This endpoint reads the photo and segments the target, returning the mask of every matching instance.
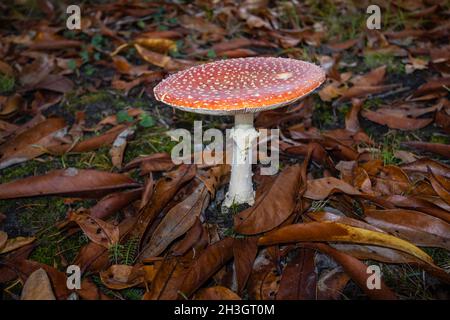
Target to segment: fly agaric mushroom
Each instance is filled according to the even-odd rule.
[[[255,196],[252,180],[252,142],[259,136],[253,125],[254,113],[287,105],[305,96],[321,85],[325,78],[325,73],[321,68],[313,64],[293,59],[265,57],[254,57],[223,60],[192,67],[174,74],[165,79],[154,88],[154,93],[157,100],[174,107],[186,111],[214,115],[235,115],[235,125],[230,136],[234,140],[232,168],[229,189],[223,204],[225,208],[230,207],[233,203],[253,205]]]

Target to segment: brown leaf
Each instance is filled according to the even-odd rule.
[[[349,195],[360,195],[361,193],[351,185],[343,181],[333,177],[327,177],[313,180],[307,180],[307,188],[304,197],[315,200],[322,200],[326,198],[330,195],[336,192],[342,192]]]
[[[104,197],[91,208],[90,209],[90,215],[95,218],[104,219],[117,212],[124,208],[136,200],[138,200],[142,194],[143,188],[139,188],[137,189],[129,190],[110,194]]]
[[[386,125],[390,128],[394,129],[407,130],[415,130],[423,128],[427,126],[433,122],[433,118],[418,118],[418,119],[406,117],[390,114],[386,114],[382,112],[368,110],[366,109],[361,112],[362,116],[369,120],[382,125]]]
[[[386,200],[398,207],[409,209],[413,209],[414,210],[423,212],[440,219],[450,224],[450,213],[442,209],[433,203],[413,196],[392,195],[386,198]]]
[[[175,245],[172,249],[172,255],[176,256],[180,256],[183,255],[195,245],[199,240],[204,232],[204,229],[201,222],[199,218],[197,218],[194,223],[194,224],[188,231],[183,239]]]
[[[237,214],[234,219],[235,229],[239,233],[248,235],[261,233],[272,229],[278,226],[290,216],[295,206],[300,185],[301,173],[301,169],[299,165],[294,165],[283,170],[273,183],[259,198],[253,206]]]
[[[216,40],[220,40],[225,35],[226,31],[222,28],[213,23],[209,22],[205,19],[201,17],[196,17],[188,15],[183,15],[178,18],[179,21],[182,26],[188,29],[191,29],[201,33],[207,35],[209,40],[213,41]]]
[[[400,166],[404,171],[411,172],[419,172],[425,174],[429,172],[428,167],[432,169],[433,173],[450,179],[450,166],[440,162],[435,161],[431,159],[425,158],[421,158],[412,163],[404,164]]]
[[[351,82],[357,86],[375,86],[380,84],[383,82],[386,72],[386,66],[381,66],[377,68],[364,75],[358,76],[353,77],[350,81]]]
[[[110,262],[108,249],[103,246],[98,244],[94,242],[90,242],[79,250],[76,258],[75,259],[74,264],[79,266],[82,272],[88,271],[97,272],[103,270],[108,266]]]
[[[434,174],[431,168],[429,168],[429,176],[428,178],[433,188],[436,192],[441,198],[443,200],[448,204],[450,205],[450,183],[449,179],[447,179],[441,176]]]
[[[445,86],[449,87],[450,85],[450,77],[446,77],[442,78],[437,78],[428,80],[425,84],[422,85],[414,91],[413,96],[417,97],[426,94],[433,93],[441,91],[445,92]]]
[[[146,65],[142,65],[136,66],[129,63],[124,57],[120,56],[113,56],[112,58],[115,69],[120,73],[132,76],[140,76],[140,75],[152,73],[153,71],[148,70],[148,66]]]
[[[135,267],[127,265],[113,265],[105,271],[100,272],[100,278],[103,284],[110,289],[117,290],[121,290],[139,285],[140,283],[144,282],[144,274],[143,270],[139,267]]]
[[[280,277],[277,267],[273,260],[275,259],[270,259],[267,250],[262,250],[258,256],[255,261],[254,268],[250,276],[248,283],[247,289],[250,299],[255,300],[274,300],[279,287]]]
[[[8,236],[6,232],[2,231],[0,231],[0,253],[1,253],[7,242],[8,238]]]
[[[21,258],[23,259],[15,259],[11,262],[7,262],[6,265],[10,270],[11,268],[24,283],[32,273],[37,270],[41,268],[46,272],[50,280],[53,291],[55,295],[58,300],[64,300],[68,297],[71,292],[67,287],[66,281],[67,279],[66,274],[50,266],[34,261],[28,260]]]
[[[340,100],[342,101],[346,99],[359,98],[365,97],[390,90],[397,87],[399,85],[393,84],[391,85],[368,85],[370,86],[358,85],[354,86],[343,92],[342,97]]]
[[[169,202],[183,185],[195,177],[196,171],[196,166],[182,165],[175,170],[168,173],[157,182],[151,199],[147,205],[141,209],[139,216],[136,222],[136,227],[131,232],[130,236],[136,237],[142,240],[147,229],[150,224],[160,212]]]
[[[450,225],[440,219],[417,211],[401,209],[391,209],[389,210],[365,210],[365,220],[372,225],[382,229],[394,235],[421,246],[439,247],[450,250]]]
[[[127,139],[134,134],[134,130],[130,128],[127,128],[118,135],[115,139],[109,152],[109,153],[111,157],[111,161],[114,166],[115,167],[120,169],[122,167],[122,163],[125,150],[125,149],[127,145]]]
[[[64,170],[54,170],[42,176],[33,176],[2,184],[0,184],[0,199],[4,199],[26,197],[48,195],[75,195],[90,198],[94,198],[111,192],[115,190],[126,188],[138,187],[139,185],[126,175],[104,172],[100,171],[69,168]]]
[[[318,281],[317,290],[318,300],[338,300],[343,293],[345,287],[350,279],[350,277],[338,267],[325,272]]]
[[[209,198],[207,190],[205,186],[201,184],[184,200],[175,206],[166,214],[161,222],[153,232],[149,242],[142,250],[138,258],[142,259],[157,256],[165,250],[170,243],[188,231],[194,224],[196,220],[202,212],[207,204]]]
[[[224,177],[229,175],[231,169],[230,165],[223,164],[225,165],[220,165],[213,167],[206,171],[198,171],[197,177],[203,182],[213,198],[215,197],[215,192],[220,186]]]
[[[81,289],[76,291],[78,292],[77,293],[82,300],[110,300],[112,299],[105,295],[97,285],[88,278],[87,279],[86,277],[82,279],[81,284]]]
[[[185,69],[187,67],[192,64],[192,62],[184,61],[178,59],[174,59],[167,55],[162,54],[148,50],[136,43],[134,46],[141,57],[146,61],[156,66],[160,67],[169,71],[173,71]]]
[[[56,92],[62,93],[66,93],[73,90],[75,85],[72,80],[62,75],[49,74],[44,78],[40,81],[32,86],[25,87],[23,90],[28,91],[38,89],[44,89]]]
[[[427,152],[431,152],[442,156],[448,159],[450,159],[450,145],[446,144],[438,143],[432,143],[417,141],[409,141],[405,142],[402,142],[401,145],[409,147]]]
[[[345,271],[350,277],[371,299],[380,300],[396,300],[397,298],[396,294],[381,280],[380,283],[381,286],[380,289],[374,290],[369,289],[367,285],[367,281],[371,274],[367,272],[367,265],[366,265],[357,259],[344,253],[338,251],[325,244],[317,243],[309,244],[306,246],[311,248],[316,249],[330,256],[338,263],[342,266]]]
[[[241,300],[241,298],[235,293],[229,289],[225,287],[221,286],[215,286],[213,287],[205,288],[198,291],[195,295],[193,299],[196,300]]]
[[[82,211],[78,212],[72,211],[68,214],[68,220],[76,222],[80,227],[88,238],[92,241],[108,249],[111,245],[118,243],[119,239],[119,229],[118,227],[99,219],[89,216],[89,214]]]
[[[172,161],[171,156],[167,153],[156,153],[148,156],[140,157],[134,159],[125,165],[123,169],[127,171],[140,166],[141,174],[144,175],[157,171],[169,171],[176,166]]]
[[[352,99],[352,107],[345,117],[345,128],[350,131],[352,132],[356,132],[360,130],[360,126],[358,118],[358,115],[360,111],[363,104],[363,101],[359,99],[355,98],[356,99]]]
[[[21,295],[21,300],[56,300],[55,296],[52,289],[49,277],[48,276],[44,269],[40,268],[32,273],[28,278],[24,284]]]
[[[258,251],[257,244],[257,237],[248,237],[246,238],[234,238],[233,250],[235,270],[236,274],[237,288],[237,293],[241,295],[245,288],[250,275],[252,271],[253,265]]]
[[[176,51],[177,49],[177,45],[175,41],[169,39],[159,38],[138,38],[133,41],[133,42],[139,44],[139,45],[144,47],[149,50],[165,54],[171,51]]]
[[[114,142],[118,135],[122,133],[123,131],[127,129],[127,125],[117,125],[104,133],[97,136],[92,137],[79,142],[72,147],[70,146],[64,146],[62,153],[67,152],[85,152],[92,151],[104,146],[110,145]],[[57,150],[52,150],[55,151]]]
[[[314,260],[315,254],[314,250],[304,248],[300,248],[298,254],[287,265],[283,271],[278,292],[276,296],[276,300],[316,300],[317,280],[317,275],[315,269],[315,262]]]
[[[193,293],[228,261],[233,257],[233,238],[226,238],[213,244],[205,249],[189,268],[181,286],[180,290],[186,297],[190,297]]]
[[[0,101],[0,117],[3,118],[8,118],[12,116],[26,107],[26,102],[22,97],[22,96],[18,94],[14,94],[14,95],[7,97],[1,97],[2,99],[5,98],[6,102]]]
[[[331,222],[310,222],[285,226],[269,233],[259,239],[258,245],[268,245],[310,241],[325,241],[375,245],[395,249],[412,255],[428,263],[433,263],[432,259],[424,252],[419,248],[408,242],[390,235],[374,231],[353,227],[339,223]]]
[[[50,118],[39,123],[17,135],[6,143],[0,146],[0,169],[35,158],[46,153],[48,148],[62,143],[55,138],[62,134],[66,125],[64,120],[59,118]]]
[[[7,239],[3,246],[1,244],[1,239],[0,240],[0,254],[4,254],[18,249],[28,245],[35,241],[37,239],[34,237],[27,237],[17,236],[19,237],[11,238]],[[1,235],[0,233],[0,239]]]

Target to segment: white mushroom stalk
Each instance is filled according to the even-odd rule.
[[[231,175],[229,189],[222,206],[228,208],[235,204],[244,204],[253,205],[255,200],[255,193],[252,181],[252,165],[253,161],[252,147],[259,134],[255,129],[253,125],[253,113],[247,114],[235,114],[235,125],[231,132],[231,137],[233,140],[233,150]]]

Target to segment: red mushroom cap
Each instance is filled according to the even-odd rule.
[[[215,114],[225,114],[248,113],[271,109],[287,105],[307,95],[319,86],[325,79],[325,73],[321,68],[311,63],[293,59],[265,57],[254,57],[223,60],[192,67],[174,74],[160,82],[154,89],[156,99],[174,107],[193,112]]]

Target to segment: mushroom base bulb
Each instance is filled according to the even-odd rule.
[[[242,204],[246,203],[250,206],[254,204],[255,198],[255,192],[253,188],[252,175],[252,160],[253,156],[252,151],[252,147],[256,140],[259,134],[255,129],[253,125],[253,113],[248,114],[239,114],[235,115],[235,126],[232,130],[231,137],[233,140],[233,154],[230,183],[228,192],[222,205],[223,208],[228,208],[235,204]]]

